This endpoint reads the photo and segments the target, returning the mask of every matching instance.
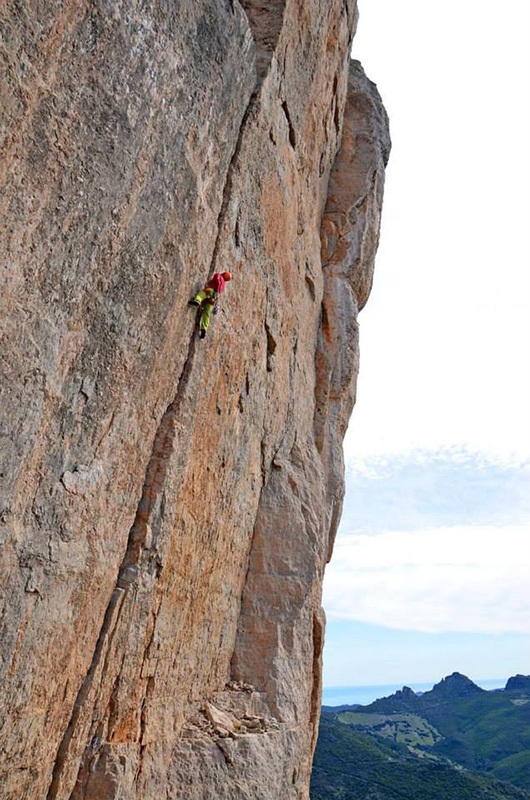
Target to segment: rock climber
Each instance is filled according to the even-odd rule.
[[[219,295],[224,291],[226,282],[231,280],[233,275],[228,271],[221,273],[215,273],[202,290],[197,293],[193,298],[188,301],[188,305],[192,306],[199,307],[201,311],[200,324],[200,338],[204,339],[209,326],[212,312],[217,313],[217,304]]]

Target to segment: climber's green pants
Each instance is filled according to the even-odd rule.
[[[215,305],[214,294],[214,290],[209,287],[198,292],[193,299],[201,305],[200,330],[206,332],[210,324],[211,315]]]

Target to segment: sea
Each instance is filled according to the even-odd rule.
[[[322,705],[328,706],[351,705],[357,704],[366,705],[376,700],[390,695],[403,688],[404,684],[387,684],[383,685],[341,686],[324,687]],[[503,689],[506,684],[506,679],[487,679],[485,680],[473,680],[477,685],[486,690]],[[433,688],[434,683],[408,683],[407,686],[417,693],[428,691]]]

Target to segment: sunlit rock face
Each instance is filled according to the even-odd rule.
[[[341,441],[353,403],[358,360],[356,316],[369,291],[378,236],[384,166],[389,148],[386,119],[375,88],[348,58],[357,15],[354,0],[123,2],[27,2],[0,9],[3,36],[1,203],[2,361],[0,540],[2,574],[0,799],[5,800],[121,800],[306,798],[319,711],[323,617],[320,607],[322,575],[340,515],[343,489]],[[198,340],[196,313],[186,302],[213,272],[228,268],[234,273],[205,341]]]

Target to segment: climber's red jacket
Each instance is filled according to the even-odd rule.
[[[225,287],[225,280],[221,273],[215,273],[213,277],[207,282],[206,287],[208,288],[212,288],[215,292],[219,294],[223,292]]]

